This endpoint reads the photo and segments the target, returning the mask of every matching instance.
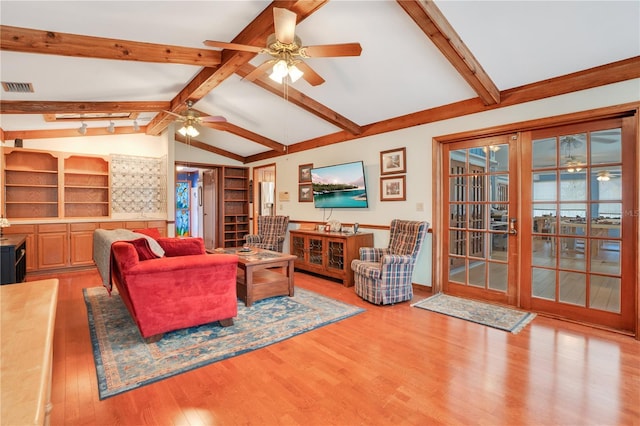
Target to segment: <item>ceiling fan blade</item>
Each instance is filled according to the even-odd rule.
[[[330,57],[353,56],[360,56],[362,49],[361,45],[358,43],[346,43],[344,44],[332,44],[328,45],[306,46],[301,49],[301,53],[307,56],[315,58],[318,57]]]
[[[276,39],[283,44],[289,44],[293,43],[295,34],[295,28],[297,17],[296,13],[295,13],[283,8],[273,8],[274,16],[274,22]]]
[[[208,123],[217,122],[225,122],[227,121],[225,117],[221,116],[204,116],[206,117],[202,117],[199,119],[203,122],[210,122]]]
[[[183,120],[184,120],[187,118],[183,115],[181,115],[170,111],[164,110],[162,111],[164,112],[171,115],[175,116]]]
[[[206,40],[203,42],[206,46],[239,51],[245,51],[259,53],[264,49],[260,47],[235,43],[221,42],[217,41]]]
[[[254,81],[264,73],[270,68],[271,68],[276,61],[274,60],[267,60],[257,67],[243,78],[249,81]]]
[[[296,67],[304,73],[302,77],[310,84],[313,86],[319,85],[325,82],[325,80],[309,66],[309,65],[302,61],[296,63]]]

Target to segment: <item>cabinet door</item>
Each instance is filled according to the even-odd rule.
[[[61,232],[57,233],[42,233],[38,235],[38,269],[46,269],[61,268],[67,266],[68,262],[68,246],[67,239],[68,237],[66,232]]]
[[[307,256],[308,254],[307,262],[311,265],[315,265],[321,268],[324,267],[324,238],[320,237],[315,237],[309,236],[307,239]]]
[[[327,259],[326,268],[329,270],[333,270],[343,272],[345,269],[346,249],[345,244],[345,240],[341,239],[327,239]]]
[[[71,232],[70,237],[70,262],[71,266],[89,265],[93,264],[93,232],[84,231],[82,232]]]
[[[291,237],[290,250],[291,254],[296,256],[300,261],[305,261],[305,238],[301,236],[293,235]]]

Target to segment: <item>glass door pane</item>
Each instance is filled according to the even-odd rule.
[[[506,302],[515,291],[514,280],[508,277],[515,269],[509,269],[509,216],[515,217],[515,203],[513,199],[512,176],[512,153],[510,136],[449,144],[445,159],[448,187],[444,198],[449,201],[443,211],[448,215],[446,273],[445,291]]]
[[[526,186],[523,192],[524,206],[531,215],[528,219],[525,239],[527,258],[523,263],[525,287],[522,306],[540,311],[617,328],[625,328],[621,324],[633,323],[633,303],[626,301],[625,294],[632,295],[634,290],[624,285],[625,264],[633,267],[632,262],[625,262],[625,256],[633,257],[633,239],[624,237],[624,211],[633,211],[633,187],[626,188],[624,176],[632,171],[635,148],[632,135],[628,144],[623,143],[623,118],[532,132],[523,160]],[[630,159],[629,164],[624,164],[624,158]]]

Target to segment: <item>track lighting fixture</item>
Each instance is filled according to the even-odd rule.
[[[87,124],[83,122],[81,122],[81,127],[77,129],[78,133],[82,135],[85,135],[87,132]]]
[[[110,121],[110,123],[108,127],[107,126],[107,131],[110,133],[114,133],[115,131],[115,125],[113,121]]]

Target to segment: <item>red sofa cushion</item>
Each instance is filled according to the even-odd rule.
[[[139,233],[153,238],[157,240],[158,239],[162,237],[158,229],[156,228],[146,228],[142,229],[134,229],[133,232]]]
[[[158,238],[158,243],[165,252],[165,256],[169,257],[206,254],[203,238]]]

